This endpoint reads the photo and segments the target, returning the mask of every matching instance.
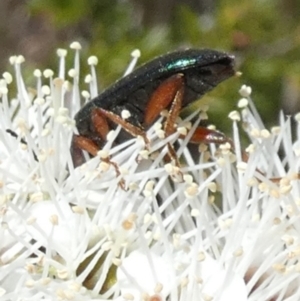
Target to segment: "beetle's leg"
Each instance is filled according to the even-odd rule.
[[[92,112],[92,122],[93,124],[95,129],[103,141],[105,141],[108,133],[110,129],[105,116],[99,108],[95,108]],[[108,157],[109,158],[102,158],[102,162],[103,161],[113,166],[115,170],[117,177],[121,175],[118,165]],[[120,187],[124,189],[125,187],[125,183],[123,179],[121,179],[119,183]]]
[[[120,126],[134,137],[141,136],[145,142],[146,148],[149,148],[150,144],[145,132],[144,129],[143,129],[128,122],[118,115],[110,111],[105,110],[101,108],[97,109],[101,111],[101,112],[104,116]]]
[[[100,149],[96,143],[91,139],[78,135],[73,135],[72,141],[71,152],[74,166],[76,167],[83,164],[85,162],[82,151],[84,150],[94,157],[95,157]],[[109,127],[106,118],[98,108],[95,108],[91,113],[91,120],[94,127],[97,133],[104,142],[109,131]],[[101,160],[113,166],[115,170],[117,177],[121,174],[118,166],[115,162],[111,161],[109,157],[107,158],[102,158]],[[125,184],[122,178],[118,184],[124,189],[125,188]]]
[[[98,108],[96,108],[92,110],[91,115],[91,120],[94,127],[97,133],[103,141],[107,141],[106,140],[107,135],[110,130],[106,117],[102,113],[100,109]]]
[[[74,167],[77,167],[85,163],[85,160],[83,154],[83,150],[88,152],[91,156],[96,156],[99,149],[97,145],[90,139],[83,136],[77,135],[74,134],[72,138],[71,147],[71,154],[73,162]]]
[[[202,143],[211,143],[220,144],[229,143],[232,149],[234,149],[233,141],[224,134],[223,133],[216,130],[212,130],[205,127],[197,127],[192,136],[189,142],[197,144]]]
[[[167,116],[166,121],[164,125],[165,136],[167,137],[171,135],[174,131],[175,129],[174,125],[182,107],[182,103],[184,88],[182,87],[184,86],[180,87],[175,96],[170,109]],[[170,158],[174,160],[177,166],[180,166],[180,164],[174,148],[172,144],[168,143],[168,154]]]
[[[177,94],[178,94],[179,90],[183,89],[184,83],[183,74],[175,74],[166,80],[162,82],[159,86],[152,94],[150,99],[147,104],[145,111],[144,120],[144,124],[146,128],[152,125],[155,120],[160,115],[161,111],[169,107],[171,103],[175,100]],[[174,120],[180,114],[178,113]],[[183,95],[181,95],[181,100],[182,100]],[[181,102],[180,103],[180,107],[179,112],[181,107]]]
[[[99,108],[95,108],[92,112],[92,117],[91,115],[93,125],[96,131],[104,142],[108,133],[110,129],[105,116]],[[117,177],[121,175],[118,165],[113,161],[111,161],[109,157],[105,158],[102,158],[101,160],[111,165],[112,165],[115,170]],[[122,189],[125,189],[125,184],[124,179],[121,179],[119,183]]]
[[[170,135],[174,132],[174,126],[176,119],[179,115],[182,106],[182,102],[184,89],[184,83],[183,74],[178,73],[170,77],[166,80],[162,82],[159,86],[153,93],[150,99],[147,104],[145,111],[144,122],[145,127],[149,127],[155,120],[160,115],[161,111],[167,108],[171,105],[164,127],[166,137]],[[168,150],[169,159],[173,159],[178,167],[179,165],[179,161],[175,151],[172,145],[169,143],[167,144]]]
[[[202,142],[205,143],[211,143],[220,144],[229,143],[231,147],[232,150],[235,151],[234,145],[233,141],[224,134],[220,132],[215,130],[211,130],[204,127],[198,127],[195,131],[190,141],[189,142],[197,144]],[[243,149],[242,152],[242,161],[244,162],[248,162],[249,158],[249,156]],[[280,177],[275,177],[273,178],[268,178],[271,182],[279,184],[279,183],[282,178]],[[265,175],[260,169],[256,169],[257,172],[262,175],[265,176]],[[297,174],[297,179],[299,179],[300,181],[300,174]],[[257,177],[256,179],[260,182],[261,182]]]
[[[146,110],[145,120],[151,120],[157,116],[154,117],[153,108],[151,111],[150,107],[156,107],[156,108],[160,105],[159,109],[166,108],[162,106],[168,106],[169,102],[171,104],[164,127],[166,137],[170,136],[175,130],[174,126],[182,108],[182,102],[184,94],[184,84],[182,76],[178,74],[171,77],[160,85],[156,91],[153,94],[149,102],[147,107],[151,112],[150,113]],[[222,144],[228,142],[233,150],[234,149],[232,140],[227,137],[222,133],[218,131],[208,129],[204,127],[198,127],[195,131],[191,138],[190,142],[195,143],[209,143]],[[177,166],[179,166],[179,161],[173,146],[170,144],[168,144],[168,153],[171,159],[175,161]],[[170,98],[171,95],[174,98]]]
[[[98,146],[93,140],[81,135],[73,135],[71,147],[71,152],[74,166],[76,167],[82,165],[85,161],[82,151],[87,151],[91,156],[95,157],[99,150]],[[91,120],[94,127],[97,133],[104,142],[107,134],[109,132],[109,128],[106,120],[104,116],[102,116],[98,109],[94,109],[91,113]]]

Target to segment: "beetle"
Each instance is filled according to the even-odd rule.
[[[147,144],[146,130],[158,119],[162,110],[167,109],[169,113],[164,126],[166,136],[174,132],[174,123],[179,114],[181,109],[201,97],[220,83],[234,75],[234,56],[227,53],[209,49],[190,49],[168,53],[158,57],[140,67],[125,77],[119,80],[99,95],[83,106],[75,116],[75,121],[78,133],[73,135],[71,146],[72,159],[75,167],[84,163],[83,149],[92,156],[96,156],[97,152],[103,147],[106,141],[106,136],[109,130],[121,125],[122,129],[117,138],[116,143],[120,143],[135,136],[141,135]],[[198,143],[203,142],[220,144],[228,141],[225,135],[217,131],[209,130],[204,127],[198,127],[190,142]],[[123,110],[130,111],[130,117],[125,120],[120,116]]]

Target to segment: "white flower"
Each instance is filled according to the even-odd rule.
[[[179,131],[164,139],[160,123],[163,117],[147,132],[151,150],[144,150],[144,140],[135,138],[120,145],[112,146],[120,128],[109,134],[108,143],[95,158],[74,170],[69,149],[74,127],[72,116],[80,109],[79,68],[80,44],[74,43],[70,46],[75,52],[74,66],[68,73],[65,69],[66,50],[59,49],[60,65],[57,74],[50,70],[33,72],[37,81],[35,89],[26,88],[21,72],[22,57],[10,58],[15,70],[15,76],[5,73],[0,81],[0,219],[0,300],[168,300],[223,301],[231,300],[248,301],[300,300],[299,229],[300,184],[299,175],[300,141],[291,139],[291,120],[281,115],[279,127],[267,131],[250,97],[251,87],[241,88],[243,98],[240,112],[231,113],[235,154],[231,152],[229,143],[217,149],[214,145],[198,147],[201,151],[196,162],[186,145],[199,120],[190,128],[189,119],[179,122]],[[98,94],[95,67],[98,58],[91,57],[88,61],[92,72],[84,78],[89,88],[81,94],[86,101]],[[168,142],[178,142],[178,154],[183,160],[182,168],[164,162]],[[242,119],[251,142],[245,152],[240,144],[238,123]],[[16,84],[17,98],[9,98],[12,83]],[[107,160],[108,156],[119,167],[120,175],[116,176],[116,169]],[[140,53],[134,51],[130,72]],[[125,181],[127,189],[120,188],[120,181]],[[187,133],[186,139],[179,139],[180,133]]]

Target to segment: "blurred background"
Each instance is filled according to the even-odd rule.
[[[237,92],[241,84],[251,85],[253,92],[253,98],[265,122],[268,127],[276,124],[279,110],[283,109],[286,114],[293,114],[300,110],[300,0],[294,0],[160,0],[56,0],[0,0],[0,73],[12,69],[7,62],[10,55],[23,54],[26,59],[26,69],[28,82],[32,77],[31,72],[36,68],[42,69],[47,68],[57,69],[56,48],[68,48],[71,42],[78,41],[82,44],[82,67],[84,76],[88,71],[85,63],[88,56],[97,55],[99,59],[97,69],[100,87],[105,88],[123,74],[130,60],[130,53],[137,48],[141,50],[142,56],[139,63],[145,62],[155,56],[175,49],[188,47],[220,49],[235,54],[237,58],[237,69],[243,73],[242,77],[230,79],[208,95],[214,99],[210,115],[213,121],[223,132],[231,126],[226,116],[234,108],[239,97]],[[69,54],[68,60],[74,60]]]

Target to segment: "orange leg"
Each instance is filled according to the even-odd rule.
[[[103,141],[105,141],[107,135],[110,130],[106,119],[104,115],[102,113],[100,109],[96,108],[92,111],[92,114],[91,119],[95,129],[96,129],[96,131],[99,135]]]
[[[96,143],[90,139],[83,136],[78,135],[74,135],[72,141],[72,148],[71,146],[73,162],[75,167],[82,165],[84,162],[84,158],[82,152],[83,150],[87,152],[94,157],[95,157],[100,149]],[[102,113],[100,109],[97,108],[92,111],[92,117],[91,115],[92,122],[97,133],[104,142],[109,131],[109,127],[107,121],[105,117]],[[114,162],[107,158],[103,159],[102,157],[102,161],[103,161],[113,166],[116,172],[117,177],[120,176],[120,171],[118,165]],[[125,188],[125,184],[123,179],[121,179],[119,184],[123,190]]]
[[[83,136],[77,135],[73,135],[71,146],[71,153],[74,167],[77,167],[85,163],[85,161],[82,150],[86,151],[93,156],[96,156],[99,149],[97,145],[91,140]]]
[[[227,142],[229,143],[232,149],[234,149],[232,140],[222,133],[218,131],[209,129],[204,127],[198,127],[193,134],[190,141],[192,143],[198,144],[199,143],[208,143],[223,144]]]
[[[176,97],[176,95],[179,91],[183,89],[184,85],[183,74],[177,74],[172,76],[166,80],[162,83],[160,85],[151,96],[150,100],[148,102],[145,110],[144,123],[145,127],[148,127],[152,125],[156,118],[160,115],[161,111],[165,109],[173,102]],[[181,98],[182,101],[183,94]],[[181,104],[180,107],[181,109]]]
[[[193,143],[197,144],[202,142],[205,143],[213,143],[218,144],[229,143],[230,145],[232,150],[234,151],[234,145],[232,140],[224,135],[223,133],[213,130],[208,129],[204,127],[198,127],[195,131],[191,138],[190,142]],[[244,151],[242,151],[242,161],[247,162],[249,158],[248,154]],[[279,178],[270,178],[269,180],[275,183],[279,183],[282,178],[278,177]],[[264,175],[264,174],[261,170],[257,169],[255,170],[262,175]],[[297,178],[300,179],[300,173]]]
[[[161,84],[158,88],[153,94],[147,106],[148,110],[145,114],[145,121],[151,120],[151,121],[157,117],[161,110],[166,108],[171,104],[169,112],[164,125],[165,136],[167,137],[174,133],[176,120],[179,115],[182,108],[182,102],[184,94],[184,84],[182,76],[179,74],[169,78],[168,80]],[[212,143],[221,144],[229,142],[233,149],[233,144],[231,140],[224,135],[223,133],[205,128],[206,127],[198,127],[195,131],[192,137],[190,142],[195,143]],[[168,147],[168,154],[170,159],[174,160],[177,166],[180,166],[179,161],[173,146],[169,142]]]
[[[80,135],[74,135],[72,141],[72,147],[71,147],[74,166],[76,167],[84,163],[84,159],[82,154],[82,150],[87,151],[91,156],[96,156],[99,150],[99,146],[91,139]],[[109,127],[106,119],[101,113],[100,109],[94,109],[91,114],[91,120],[97,133],[104,142],[109,131]]]
[[[105,110],[100,108],[101,114],[105,115],[104,116],[120,126],[134,137],[141,136],[144,140],[147,148],[149,148],[149,146],[150,144],[145,132],[144,129],[143,129],[128,122],[118,115],[113,113],[113,112]]]
[[[183,85],[178,91],[175,96],[168,114],[164,125],[164,129],[166,137],[170,136],[175,130],[175,126],[176,120],[179,115],[180,111],[182,107],[183,91],[184,93]],[[178,158],[175,150],[172,144],[168,143],[168,154],[170,158],[174,161],[177,166],[180,166]]]

